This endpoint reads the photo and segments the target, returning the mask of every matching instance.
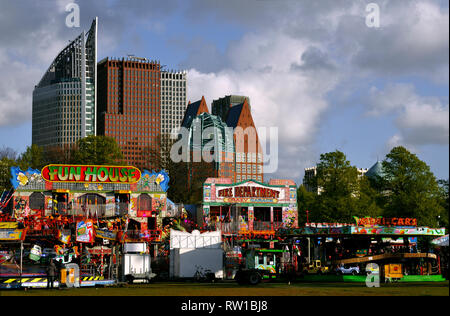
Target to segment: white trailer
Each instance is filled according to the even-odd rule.
[[[140,279],[149,282],[152,278],[156,276],[151,269],[151,256],[148,254],[123,254],[123,275],[126,281],[131,284],[136,280]]]

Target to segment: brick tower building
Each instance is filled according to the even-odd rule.
[[[160,168],[160,133],[161,129],[160,86],[160,62],[150,61],[145,58],[129,57],[131,58],[113,59],[106,58],[98,63],[98,119],[97,134],[115,138],[126,160],[127,164],[150,170]]]

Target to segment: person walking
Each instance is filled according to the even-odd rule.
[[[47,267],[47,289],[49,289],[51,284],[51,287],[53,290],[54,286],[54,282],[56,278],[57,268],[54,262],[53,263],[53,259],[50,259],[49,265]]]

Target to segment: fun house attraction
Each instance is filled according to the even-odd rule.
[[[164,171],[157,172],[141,171],[133,166],[49,165],[40,170],[11,168],[12,190],[1,194],[0,235],[0,289],[48,286],[46,269],[51,259],[57,262],[58,270],[57,286],[77,287],[115,285],[122,282],[146,282],[155,278],[161,280],[194,279],[198,281],[234,280],[241,284],[253,284],[281,280],[317,282],[366,282],[368,277],[382,281],[443,281],[448,274],[448,236],[443,228],[420,227],[415,218],[355,218],[355,223],[309,223],[299,226],[296,183],[291,180],[273,179],[266,183],[250,180],[234,183],[231,178],[207,178],[203,185],[203,205],[185,205],[172,203],[167,197],[170,176]],[[428,240],[428,247],[424,253],[422,244]]]
[[[138,242],[147,244],[144,251],[153,257],[157,256],[163,237],[162,220],[167,214],[167,193],[169,178],[166,172],[152,173],[128,166],[91,166],[69,165],[48,165],[42,171],[30,169],[23,171],[16,167],[11,168],[12,182],[14,193],[3,194],[5,207],[0,224],[1,258],[0,256],[1,277],[13,277],[6,281],[8,285],[17,284],[16,276],[22,278],[22,285],[40,286],[46,277],[45,268],[49,258],[54,258],[62,265],[75,262],[79,266],[81,284],[85,286],[103,284],[111,284],[122,277],[119,268],[122,258],[124,244]]]

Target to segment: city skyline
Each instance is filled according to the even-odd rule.
[[[277,126],[279,130],[279,168],[275,174],[268,174],[265,178],[293,178],[300,185],[305,168],[317,164],[321,153],[339,150],[345,153],[352,164],[361,168],[368,168],[387,154],[393,146],[400,145],[415,153],[428,164],[437,178],[448,178],[448,2],[422,0],[404,4],[387,1],[380,3],[381,28],[371,28],[365,25],[367,2],[324,1],[317,5],[292,1],[225,1],[213,6],[206,1],[191,1],[188,7],[180,1],[169,1],[165,4],[135,1],[122,3],[76,1],[80,8],[81,28],[67,28],[65,6],[73,1],[44,2],[40,7],[33,4],[2,2],[12,19],[0,19],[0,27],[12,31],[1,35],[0,65],[8,75],[0,80],[0,145],[12,148],[21,154],[31,142],[31,102],[32,90],[56,55],[83,30],[88,29],[93,18],[99,15],[98,60],[108,56],[126,56],[130,54],[160,60],[162,65],[187,71],[187,100],[198,100],[203,95],[212,100],[228,95],[247,95],[252,101],[252,113],[257,127]],[[26,14],[31,11],[36,14],[32,20]]]

